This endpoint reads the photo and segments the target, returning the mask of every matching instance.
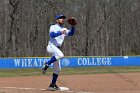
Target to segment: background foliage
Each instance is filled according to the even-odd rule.
[[[114,56],[121,55],[136,55],[140,54],[140,0],[0,0],[0,57],[7,57],[42,56],[49,56],[46,51],[46,47],[49,40],[49,26],[55,22],[54,16],[62,13],[66,15],[67,17],[72,16],[76,17],[78,21],[76,28],[77,30],[74,36],[70,38],[66,38],[66,39],[63,45],[63,51],[65,55],[70,56],[111,56],[116,55]],[[70,27],[66,22],[65,27],[69,28]]]

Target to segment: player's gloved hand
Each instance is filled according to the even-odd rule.
[[[62,34],[66,34],[68,30],[67,28],[63,28],[61,31]]]
[[[78,23],[77,22],[76,18],[72,17],[70,17],[70,19],[69,17],[67,21],[70,25],[74,26]]]

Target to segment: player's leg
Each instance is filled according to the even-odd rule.
[[[57,81],[57,79],[61,70],[61,66],[59,61],[57,61],[53,63],[54,65],[54,72],[52,77],[52,81],[49,87],[50,90],[59,90],[59,88],[56,83]]]
[[[49,61],[44,64],[41,70],[42,70],[42,74],[46,74],[45,73],[50,64],[58,60],[63,57],[64,57],[64,55],[59,48],[52,44],[51,44],[47,46],[47,51],[53,55]]]
[[[44,64],[41,70],[43,75],[44,74],[45,74],[46,71],[51,63],[51,62],[55,62],[57,59],[56,60],[55,56],[52,56],[50,60],[48,62],[44,63]]]
[[[47,51],[51,54],[53,55],[49,61],[45,63],[49,65],[54,62],[58,60],[63,57],[64,57],[64,55],[60,49],[56,46],[52,44],[51,44],[47,46]]]

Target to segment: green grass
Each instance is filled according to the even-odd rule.
[[[96,74],[111,73],[129,73],[140,72],[140,67],[81,67],[79,68],[65,68],[62,70],[62,74]]]
[[[111,73],[133,73],[140,72],[140,66],[136,66],[138,67],[86,67],[70,68],[62,68],[61,75],[71,75],[86,74],[96,74]],[[4,77],[19,76],[40,76],[42,75],[40,69],[36,68],[31,68],[33,69],[0,69],[0,77]],[[47,71],[47,74],[45,75],[52,75],[52,71],[53,73],[52,69],[49,68]]]

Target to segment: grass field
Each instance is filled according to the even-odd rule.
[[[64,75],[71,75],[86,74],[95,74],[110,73],[133,73],[140,72],[140,66],[135,66],[137,67],[87,67],[71,68],[62,68],[61,74]],[[33,68],[31,69],[0,69],[0,77],[4,77],[19,76],[38,76],[42,75],[40,69],[38,68]],[[51,75],[53,71],[51,71],[53,70],[49,68],[47,71],[47,75]]]

